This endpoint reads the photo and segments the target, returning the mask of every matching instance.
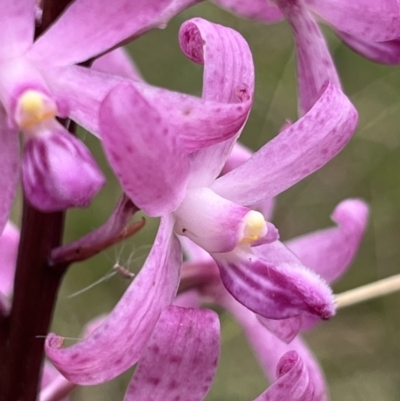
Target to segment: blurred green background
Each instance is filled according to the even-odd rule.
[[[343,291],[399,272],[400,248],[400,131],[400,69],[373,64],[355,54],[339,42],[329,29],[323,28],[342,79],[344,89],[359,110],[360,122],[357,134],[343,152],[321,170],[279,196],[273,222],[280,229],[281,237],[285,239],[331,225],[329,216],[337,203],[348,197],[363,197],[371,206],[370,224],[358,256],[348,273],[334,288],[335,292]],[[240,19],[206,2],[185,12],[173,20],[166,29],[153,31],[128,46],[147,82],[198,96],[201,92],[202,68],[186,59],[180,51],[177,35],[180,24],[187,19],[197,16],[235,28],[247,39],[254,56],[256,76],[256,93],[252,114],[242,136],[242,142],[256,150],[275,136],[286,119],[296,120],[297,113],[295,61],[291,31],[286,23],[270,26]],[[307,341],[317,356],[325,372],[333,401],[400,400],[400,373],[399,318],[400,294],[393,294],[380,299],[339,311],[336,317],[306,335]],[[136,271],[141,267],[154,237],[158,221],[149,219],[146,228],[124,245],[120,244],[87,262],[73,266],[68,273],[61,289],[52,330],[64,336],[79,337],[84,324],[89,320],[112,309],[129,283],[117,275],[75,296],[70,296],[108,274],[117,259],[123,264],[132,256],[129,268]],[[207,401],[250,401],[264,390],[267,384],[238,326],[224,313],[221,317],[222,327],[222,358],[214,385]],[[89,209],[69,212],[65,241],[75,239],[101,224],[111,212],[121,192],[104,159],[99,145],[94,138],[82,132],[82,136],[110,177],[107,186]],[[118,379],[98,386],[76,389],[72,400],[93,400],[98,401],[121,400],[132,370]]]

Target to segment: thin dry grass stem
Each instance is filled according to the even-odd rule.
[[[387,295],[400,290],[400,274],[399,274],[380,280],[379,280],[363,286],[358,287],[354,289],[346,291],[342,293],[335,295],[335,301],[337,309],[339,309],[354,305],[363,302],[368,301],[375,298]]]

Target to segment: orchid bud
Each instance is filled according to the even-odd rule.
[[[40,131],[40,136],[30,132],[26,133],[27,141],[24,148],[23,159],[22,179],[25,193],[30,202],[38,209],[48,212],[62,210],[71,207],[84,207],[89,205],[92,199],[103,186],[105,179],[89,151],[82,142],[66,132],[54,119],[41,124]]]

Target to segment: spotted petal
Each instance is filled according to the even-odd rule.
[[[209,390],[217,367],[220,349],[219,340],[219,322],[217,314],[209,310],[188,309],[175,306],[171,306],[162,313],[155,329],[141,356],[137,369],[125,396],[124,401],[172,401],[176,400],[195,401],[202,401]]]
[[[76,345],[66,348],[62,348],[63,338],[51,333],[46,340],[46,353],[53,363],[68,380],[77,384],[86,385],[101,383],[117,376],[136,363],[156,324],[163,309],[172,303],[177,291],[182,254],[178,240],[172,234],[173,222],[168,219],[163,219],[161,223],[155,243],[143,268],[103,324],[84,340]]]
[[[248,205],[254,204],[262,200],[274,197],[323,166],[342,150],[351,137],[355,130],[358,118],[357,113],[350,101],[339,88],[329,83],[318,100],[309,112],[299,120],[287,128],[253,155],[248,161],[234,170],[216,180],[211,187],[218,194],[225,198],[237,203]]]
[[[186,192],[186,187],[189,171],[189,160],[179,139],[163,116],[131,85],[127,83],[119,86],[107,96],[101,108],[100,117],[101,136],[108,159],[114,171],[120,180],[124,190],[137,206],[150,215],[157,216],[173,211],[182,201]]]
[[[219,144],[202,149],[192,155],[192,174],[191,181],[194,186],[207,186],[219,175],[236,139],[239,135],[250,111],[254,90],[254,67],[251,52],[246,42],[240,34],[233,30],[207,21],[199,18],[195,18],[184,23],[181,27],[179,35],[181,47],[185,54],[193,61],[200,64],[204,64],[203,89],[203,99],[219,102],[230,105],[243,113],[241,123],[235,125],[230,139]]]

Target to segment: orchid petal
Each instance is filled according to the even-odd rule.
[[[283,355],[277,367],[277,372],[278,380],[274,383],[261,395],[253,401],[279,401],[283,400],[302,401],[314,401],[314,389],[312,383],[309,379],[307,369],[304,363],[298,354],[294,351],[290,351]]]
[[[55,97],[57,98],[58,104],[62,104],[66,112],[64,117],[68,116],[73,120],[95,135],[99,137],[99,112],[101,103],[110,90],[122,82],[122,78],[118,76],[104,73],[91,69],[78,66],[69,66],[65,67],[48,69],[46,76],[48,82]]]
[[[268,24],[278,22],[283,19],[283,15],[275,5],[270,3],[265,0],[254,0],[250,1],[242,0],[213,0],[213,2],[239,16],[263,22]]]
[[[9,216],[17,189],[19,174],[19,144],[17,131],[8,125],[7,118],[4,109],[0,108],[0,143],[1,141],[0,154],[1,165],[0,174],[0,192],[1,196],[0,209],[0,233],[3,231]]]
[[[129,83],[125,83],[112,90],[103,102],[100,113],[100,127],[105,151],[109,161],[120,181],[125,192],[133,201],[136,205],[152,216],[159,216],[172,211],[177,208],[184,198],[189,171],[189,161],[175,132],[171,130],[169,124],[155,108]]]
[[[272,223],[268,222],[266,223],[267,229],[267,234],[263,237],[258,240],[252,242],[251,245],[252,247],[256,247],[260,245],[272,243],[273,242],[279,240],[280,236],[278,229],[272,224]]]
[[[225,175],[217,179],[211,187],[216,193],[234,202],[246,205],[253,204],[261,200],[274,197],[323,166],[342,150],[353,134],[357,123],[357,113],[347,97],[334,85],[328,84],[321,96],[310,111],[303,117],[285,130],[255,153],[249,161]]]
[[[253,151],[248,148],[239,142],[236,142],[234,145],[232,150],[221,172],[221,176],[233,170],[243,164],[252,157]]]
[[[173,305],[186,308],[195,308],[199,309],[201,306],[201,300],[200,295],[197,290],[193,289],[194,290],[189,290],[182,293],[178,295],[174,301]]]
[[[41,135],[28,140],[24,147],[22,177],[25,193],[30,202],[38,209],[44,211],[55,211],[62,210],[72,207],[84,207],[88,205],[104,184],[105,180],[90,152],[83,143],[69,133],[60,125],[55,120],[42,126]]]
[[[181,243],[185,255],[186,255],[188,260],[197,263],[201,263],[210,261],[212,259],[208,252],[207,252],[202,248],[196,244],[191,240],[187,237],[183,236],[180,236],[179,239]]]
[[[246,162],[252,156],[253,152],[242,144],[238,142],[236,142],[229,157],[226,162],[221,173],[223,175],[233,170]],[[275,203],[274,199],[270,198],[256,203],[252,205],[245,205],[249,208],[261,212],[266,220],[271,220],[273,213]]]
[[[137,369],[125,396],[124,401],[173,401],[177,400],[194,401],[202,401],[210,389],[215,372],[218,364],[220,347],[219,340],[219,322],[217,314],[211,310],[189,309],[172,306],[163,311],[151,337],[142,353]]]
[[[56,370],[53,365],[52,365],[46,361],[44,366],[41,385],[41,389],[39,397],[39,401],[65,401],[69,400],[68,395],[76,388],[76,384],[69,381]],[[106,317],[102,315],[88,322],[84,330],[83,337],[86,338],[105,321]]]
[[[175,232],[179,235],[185,235],[208,252],[227,252],[232,251],[243,238],[243,233],[245,224],[244,220],[246,215],[249,213],[249,209],[237,204],[230,202],[225,199],[218,196],[208,188],[196,188],[187,191],[184,200],[174,214],[176,218]]]
[[[204,65],[204,81],[202,98],[222,102],[237,103],[242,100],[247,100],[252,97],[254,86],[254,70],[250,50],[244,38],[237,32],[231,29],[218,24],[215,24],[200,18],[195,18],[185,22],[181,27],[179,33],[179,40],[181,48],[187,57],[198,64]],[[245,99],[240,98],[243,90],[246,90]]]
[[[203,91],[203,99],[229,104],[237,110],[242,112],[242,118],[239,125],[233,118],[234,129],[231,133],[231,138],[216,146],[210,146],[192,155],[192,184],[198,186],[207,186],[219,175],[235,141],[239,135],[250,111],[254,90],[254,67],[251,52],[243,37],[233,30],[207,21],[199,18],[195,18],[184,23],[181,27],[179,37],[182,50],[191,60],[199,64],[204,64]],[[214,128],[210,130],[220,136]]]
[[[103,53],[118,45],[129,38],[136,37],[151,29],[158,27],[164,27],[169,20],[176,13],[196,2],[192,0],[183,1],[159,0],[117,0],[113,1],[101,0],[94,2],[90,0],[77,0],[70,5],[61,16],[34,44],[27,54],[34,61],[47,67],[51,67],[78,64]],[[47,56],[51,54],[51,59]]]
[[[103,382],[111,379],[123,372],[138,361],[143,347],[149,338],[163,309],[172,303],[176,294],[179,280],[179,273],[182,255],[179,242],[172,233],[173,223],[170,219],[164,218],[161,223],[154,245],[143,268],[125,293],[120,301],[102,325],[80,343],[67,348],[61,348],[62,338],[50,333],[46,341],[46,350],[47,354],[54,364],[67,379],[78,384],[89,385]]]
[[[356,37],[336,30],[337,35],[352,49],[356,52],[369,59],[376,62],[391,65],[396,65],[400,64],[400,38],[396,38],[388,41],[380,42],[376,42],[360,37]]]
[[[195,97],[151,86],[143,82],[135,81],[130,81],[130,85],[137,89],[153,107],[157,108],[166,118],[170,127],[180,139],[186,151],[192,151],[224,140],[235,134],[243,124],[249,112],[241,105],[215,102],[202,100]],[[46,73],[46,77],[59,102],[67,106],[69,117],[94,134],[99,136],[99,117],[101,103],[111,90],[123,82],[128,85],[127,81],[118,76],[107,74],[91,69],[75,66],[50,69]]]
[[[301,116],[308,112],[313,106],[319,97],[322,88],[328,81],[336,86],[340,89],[340,81],[335,67],[324,37],[319,27],[310,13],[300,2],[289,2],[285,0],[279,0],[278,4],[285,15],[292,28],[296,44],[297,58],[297,67],[299,91],[299,115]]]
[[[66,401],[70,399],[66,397],[76,388],[76,385],[67,380],[64,376],[57,372],[58,374],[50,383],[41,390],[39,397],[39,401]]]
[[[286,343],[290,343],[296,336],[299,332],[302,326],[302,316],[297,316],[284,319],[276,320],[272,319],[268,319],[258,315],[260,321],[267,329],[278,337],[278,338]]]
[[[382,0],[378,1],[362,0],[354,0],[349,2],[341,0],[305,0],[305,3],[317,14],[338,30],[373,41],[385,41],[394,39],[400,36],[400,10],[398,0]]]
[[[309,381],[314,389],[314,396],[313,401],[328,401],[328,394],[323,373],[316,359],[312,353],[304,343],[300,337],[296,337],[290,344],[283,342],[263,326],[256,315],[237,302],[231,296],[222,290],[217,293],[216,301],[230,312],[240,324],[244,330],[255,355],[269,380],[272,381],[279,380],[279,372],[277,372],[276,367],[283,355],[289,351],[294,351],[299,355],[307,369]],[[283,397],[282,400],[291,400],[291,397]]]
[[[0,292],[6,296],[10,296],[13,290],[14,274],[15,272],[17,256],[19,240],[19,231],[11,222],[7,222],[7,223],[0,237],[0,256],[1,260],[0,273]]]
[[[329,287],[315,274],[303,266],[291,252],[286,249],[282,243],[276,241],[272,243],[253,248],[254,255],[244,248],[237,248],[234,252],[223,254],[212,254],[220,270],[221,279],[228,291],[241,303],[254,312],[264,317],[274,319],[281,319],[305,314],[327,319],[333,316],[335,312],[333,295]]]
[[[140,72],[137,67],[133,62],[127,51],[122,47],[114,50],[96,59],[92,64],[91,68],[94,70],[111,74],[130,79],[137,80],[143,80]]]
[[[336,207],[332,215],[332,220],[338,224],[338,227],[325,229],[290,240],[285,244],[301,261],[305,265],[320,275],[330,283],[336,280],[344,273],[351,263],[358,249],[362,237],[366,228],[368,217],[368,207],[363,201],[355,199],[350,199],[342,202]]]
[[[35,11],[36,0],[24,0],[20,1],[10,0],[6,0],[2,2],[2,17],[0,41],[1,59],[12,59],[24,53],[33,42],[35,23],[35,19],[36,9]]]

